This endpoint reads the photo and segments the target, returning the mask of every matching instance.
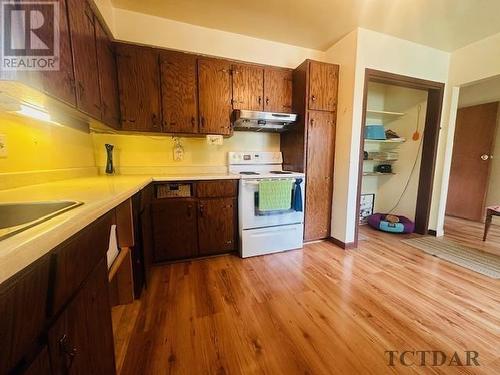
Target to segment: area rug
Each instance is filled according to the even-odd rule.
[[[421,237],[406,240],[402,240],[402,242],[437,257],[481,274],[496,279],[500,279],[500,256],[488,253],[472,248],[434,237]]]

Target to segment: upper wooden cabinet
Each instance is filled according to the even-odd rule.
[[[232,66],[233,86],[233,100],[232,98],[233,109],[247,110],[262,111],[264,106],[264,69],[261,67],[242,64],[237,64]]]
[[[40,73],[42,76],[42,87],[47,94],[75,107],[76,103],[75,82],[72,56],[70,40],[70,35],[68,23],[66,0],[58,0],[59,8],[59,70],[53,71],[45,71]],[[52,30],[51,27],[39,29],[37,32],[42,32],[42,30]],[[52,22],[51,18],[46,22]]]
[[[290,112],[292,109],[292,70],[275,68],[266,68],[264,71],[264,91],[265,95],[264,104],[264,110],[271,112]]]
[[[160,56],[161,85],[163,124],[163,131],[170,133],[198,133],[198,115],[197,78],[197,59],[196,55],[167,51],[163,51]]]
[[[77,107],[83,112],[97,119],[101,119],[101,105],[98,73],[97,64],[97,57],[94,24],[94,15],[87,2],[80,0],[68,0],[68,11],[74,66],[76,89]]]
[[[334,111],[336,108],[336,104],[338,80],[338,66],[330,64],[314,61],[310,61],[309,68],[309,92],[308,105],[309,109],[314,110]]]
[[[198,59],[199,101],[200,133],[205,134],[213,134],[232,135],[231,119],[232,109],[231,64],[228,60],[205,58]]]
[[[120,105],[121,111],[121,125],[123,130],[151,132],[161,132],[161,104],[160,83],[159,60],[159,52],[151,48],[136,46],[137,45],[117,44],[116,46],[118,73]]]
[[[120,128],[120,113],[118,89],[118,80],[117,75],[116,62],[112,43],[103,27],[95,16],[95,28],[97,52],[97,57],[99,69],[99,78],[101,97],[101,118],[104,123],[116,129]]]

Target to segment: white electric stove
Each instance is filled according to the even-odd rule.
[[[281,152],[229,152],[229,173],[240,175],[238,208],[239,218],[240,254],[242,258],[301,248],[303,244],[305,180],[305,175],[301,173],[283,171],[282,166],[283,160]],[[293,189],[291,193],[292,207],[287,210],[271,212],[264,214],[258,210],[259,181],[271,179],[289,179],[293,181]],[[295,200],[300,196],[295,194],[301,194],[301,209]]]

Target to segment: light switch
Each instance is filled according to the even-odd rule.
[[[0,134],[0,157],[5,158],[8,156],[7,140],[6,135]]]

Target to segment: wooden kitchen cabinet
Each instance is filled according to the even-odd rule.
[[[309,65],[309,96],[308,101],[309,109],[312,110],[335,111],[336,109],[338,78],[338,66],[330,64],[315,61],[311,61]]]
[[[264,111],[273,112],[290,112],[292,109],[292,70],[277,68],[265,68],[264,73]]]
[[[205,134],[211,134],[232,135],[232,130],[231,122],[232,106],[231,102],[232,96],[231,73],[231,62],[227,60],[207,58],[200,58],[198,61],[198,83],[200,128],[200,133]]]
[[[330,237],[333,177],[336,123],[338,72],[339,66],[307,60],[293,71],[293,80],[294,86],[293,99],[294,111],[299,114],[297,123],[291,130],[280,135],[280,147],[283,154],[283,167],[288,170],[306,173],[304,221],[304,241],[318,240]],[[329,81],[318,83],[318,76]],[[317,95],[315,100],[310,100],[313,92]],[[317,106],[318,110],[310,110],[311,105]]]
[[[161,262],[194,257],[197,253],[197,203],[194,199],[176,198],[168,198],[154,201],[151,208],[153,232],[154,262]]]
[[[236,198],[213,198],[211,199],[200,199],[198,206],[198,231],[199,255],[204,256],[233,251],[236,250],[236,230],[237,204]]]
[[[0,286],[0,374],[6,374],[15,366],[32,347],[46,323],[47,297],[48,299],[50,262],[49,257],[45,256]]]
[[[333,112],[311,111],[309,115],[307,158],[306,186],[307,192],[305,199],[306,208],[305,229],[305,239],[325,238],[329,236],[330,230],[331,204],[331,198],[333,190],[333,181],[332,177],[334,158],[335,117]]]
[[[264,107],[264,69],[261,67],[243,64],[235,64],[232,68],[232,78],[233,100],[232,98],[233,109],[262,111]]]
[[[25,370],[20,373],[23,375],[49,375],[53,374],[51,367],[50,359],[47,345],[44,345],[43,347],[32,362]]]
[[[104,123],[117,130],[120,126],[120,114],[117,71],[116,62],[112,43],[104,28],[95,16],[94,18],[96,43],[97,49],[97,58],[99,70],[99,79],[101,98],[101,118]]]
[[[58,0],[59,8],[59,70],[53,71],[46,71],[38,73],[42,76],[42,86],[45,93],[62,101],[72,106],[76,105],[75,79],[74,74],[72,54],[70,39],[70,34],[68,22],[66,0]],[[52,30],[51,27],[41,28],[44,30]],[[47,22],[53,22],[50,18]],[[41,29],[36,32],[43,32]]]
[[[121,126],[123,130],[147,132],[161,132],[161,104],[160,83],[159,60],[159,52],[151,48],[125,44],[120,43],[116,45],[120,104],[121,112]]]
[[[197,84],[197,56],[191,54],[168,51],[163,51],[160,56],[161,87],[163,123],[163,131],[169,133],[189,133],[193,134],[198,133],[198,107]]]
[[[72,51],[73,55],[76,90],[77,106],[79,110],[97,119],[101,119],[101,98],[99,84],[99,77],[97,59],[96,43],[94,25],[94,15],[86,0],[67,0]]]
[[[106,262],[104,257],[90,275],[82,287],[48,332],[48,342],[53,374],[115,374],[115,368],[112,325],[107,284],[107,271]]]

